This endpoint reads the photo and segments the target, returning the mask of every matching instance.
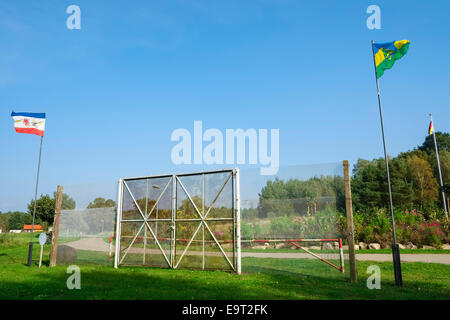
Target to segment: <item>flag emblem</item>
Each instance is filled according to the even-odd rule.
[[[14,127],[16,132],[20,133],[35,134],[39,136],[43,136],[45,128],[45,113],[36,113],[16,112],[12,112],[11,115],[14,120]]]
[[[375,63],[377,78],[380,78],[384,73],[384,71],[390,69],[394,65],[395,61],[403,57],[407,52],[410,44],[410,40],[402,40],[398,41],[384,43],[374,43],[373,48],[373,52],[375,59]]]
[[[428,132],[430,136],[434,131],[434,127],[432,121],[430,121]]]

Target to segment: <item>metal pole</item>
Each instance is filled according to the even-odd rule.
[[[372,39],[372,53],[374,64],[374,68],[377,87],[377,91],[380,117],[382,136],[386,170],[388,187],[389,197],[390,211],[392,220],[393,234],[393,243],[392,247],[393,251],[394,268],[396,284],[399,286],[402,286],[401,268],[399,250],[396,250],[397,247],[395,225],[393,207],[391,187],[389,170],[388,159],[386,148],[384,129],[384,125],[382,111],[381,96],[379,86],[379,80],[377,76],[376,69],[376,65],[374,51],[374,42]]]
[[[147,237],[147,228],[144,228],[144,246],[143,259],[143,263],[145,266],[146,255]],[[145,202],[146,200],[145,207],[145,219],[147,219],[148,203],[148,179],[146,179],[146,193]]]
[[[158,202],[156,205],[156,214],[155,229],[155,233],[157,239],[158,236]]]
[[[35,190],[34,203],[33,215],[32,220],[32,227],[30,241],[29,246],[28,257],[27,266],[31,266],[32,259],[33,243],[34,226],[35,222],[36,205],[37,199],[38,184],[39,182],[40,166],[42,149],[43,139],[43,135],[41,136],[40,147],[38,163],[37,174]]]
[[[115,247],[115,251],[114,268],[118,269],[119,262],[120,248],[121,234],[120,236],[121,231],[120,224],[121,226],[122,212],[123,188],[123,183],[122,179],[119,179],[118,188],[118,197],[117,206],[116,227],[116,231],[115,240],[116,242]]]
[[[205,268],[205,227],[203,221],[205,213],[205,174],[203,174],[202,177],[202,217],[203,215],[201,223],[202,225],[202,270],[206,269]]]
[[[177,200],[177,184],[176,175],[172,175],[172,202],[171,233],[171,267],[174,268],[176,249],[176,222]]]
[[[435,147],[436,156],[437,162],[439,175],[441,192],[443,204],[444,206],[444,210],[447,220],[448,218],[448,209],[447,207],[445,195],[443,182],[440,164],[439,156],[436,138],[435,134],[434,125],[432,124],[433,125],[433,133],[432,131]],[[430,122],[433,123],[432,116],[431,112],[430,115]]]
[[[241,242],[240,221],[240,216],[241,212],[240,211],[240,183],[239,168],[236,168],[235,174],[236,176],[236,242],[237,260],[236,271],[237,269],[237,274],[241,274]]]

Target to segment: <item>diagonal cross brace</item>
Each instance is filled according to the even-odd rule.
[[[207,212],[204,217],[200,212],[189,194],[179,178],[177,176],[176,178],[182,188],[193,206],[198,215],[200,216],[201,220],[197,228],[183,252],[180,258],[174,268],[177,268],[179,264],[183,258],[198,232],[202,224],[204,225],[210,234],[228,263],[233,270],[235,270],[235,268],[224,251],[222,247],[219,243],[209,227],[206,222],[205,219],[214,205],[221,193],[230,179],[233,173],[231,173],[216,196]]]
[[[221,188],[213,201],[210,206],[204,217],[206,218],[213,207],[214,207],[215,203],[224,189],[231,177],[232,177],[233,173],[231,173],[226,180]]]
[[[131,242],[129,246],[125,250],[124,256],[122,258],[119,263],[121,263],[124,259],[130,249],[134,243],[142,229],[144,225],[144,223],[143,223],[137,232],[136,235]],[[162,197],[165,192],[171,181],[171,179],[169,179],[169,180],[158,198],[155,204],[150,212],[147,216],[147,218],[150,216],[153,210]],[[136,202],[134,197],[132,195],[131,191],[128,187],[127,185],[126,185],[128,192],[131,196],[132,196],[133,200],[138,208],[139,211],[140,209],[140,208]],[[125,181],[123,181],[123,184],[125,184]]]
[[[157,238],[147,221],[148,217],[156,206],[156,205],[160,200],[162,196],[167,189],[168,186],[172,180],[172,177],[168,182],[164,189],[161,193],[155,204],[147,217],[144,215],[132,193],[127,184],[126,181],[123,182],[128,191],[140,214],[144,220],[144,221],[139,230],[124,254],[120,262],[121,263],[122,263],[125,257],[137,238],[138,235],[142,229],[144,225],[145,224],[150,232],[160,250],[164,257],[168,265],[168,266],[172,267],[168,259]]]
[[[195,210],[202,220],[204,219],[203,215],[201,214],[191,197],[185,187],[181,181],[177,176],[176,179],[179,183],[182,188],[186,194],[188,198],[193,206]]]

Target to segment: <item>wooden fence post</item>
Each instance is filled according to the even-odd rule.
[[[52,239],[52,243],[50,255],[50,267],[52,267],[56,266],[57,250],[57,245],[59,229],[60,216],[62,204],[63,187],[58,185],[57,189],[55,205],[55,210],[53,226]]]
[[[356,262],[355,251],[354,230],[353,215],[352,208],[351,185],[348,160],[344,160],[343,163],[344,174],[345,196],[346,209],[347,229],[347,239],[349,250],[350,274],[350,279],[352,283],[357,283],[357,275]]]

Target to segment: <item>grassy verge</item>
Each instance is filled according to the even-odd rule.
[[[44,247],[46,255],[43,268],[37,268],[39,250],[34,250],[34,264],[31,268],[26,266],[27,246],[0,246],[0,299],[234,299],[448,299],[450,295],[450,275],[447,265],[418,263],[403,263],[404,288],[397,288],[394,283],[392,263],[368,262],[358,261],[359,279],[358,284],[349,284],[348,273],[342,274],[317,260],[299,259],[267,259],[243,258],[243,275],[238,275],[229,272],[213,271],[171,270],[159,268],[129,267],[122,267],[115,271],[108,262],[101,265],[91,264],[100,257],[91,252],[79,252],[79,264],[81,271],[81,290],[69,290],[66,286],[67,277],[66,266],[48,267],[48,244]],[[365,272],[369,265],[378,265],[381,270],[381,290],[368,290],[365,284],[368,276]]]

